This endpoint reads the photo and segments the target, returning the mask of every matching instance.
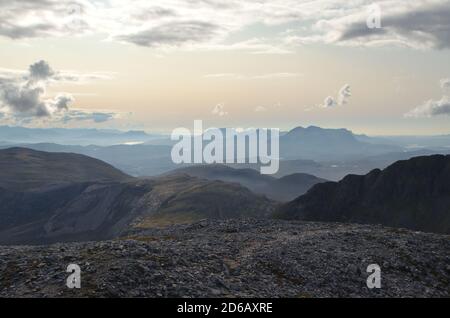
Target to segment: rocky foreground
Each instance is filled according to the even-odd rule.
[[[226,221],[202,221],[194,224],[174,226],[166,229],[132,233],[127,239],[101,242],[68,243],[45,246],[22,246],[0,247],[0,297],[413,297],[450,297],[450,236],[422,233],[377,226],[324,223],[313,223],[264,220],[231,220]],[[66,284],[66,268],[73,262],[81,267],[81,289],[67,289]],[[375,263],[381,267],[381,289],[367,289],[367,266]]]

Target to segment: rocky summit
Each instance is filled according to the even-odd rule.
[[[255,219],[204,220],[188,225],[176,225],[162,229],[136,230],[127,237],[111,241],[95,242],[61,243],[45,246],[18,246],[0,247],[0,297],[414,297],[450,297],[450,241],[447,235],[430,234],[378,226]],[[66,269],[69,264],[78,264],[81,269],[81,289],[69,289],[66,285],[67,276]],[[380,266],[381,288],[369,289],[366,282],[369,276],[367,269],[372,263]]]

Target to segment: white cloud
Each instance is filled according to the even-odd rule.
[[[282,106],[281,102],[277,102],[271,105],[266,106],[260,105],[256,107],[255,107],[254,111],[257,112],[264,112],[276,110],[277,112]]]
[[[208,74],[203,77],[208,78],[226,78],[241,79],[245,77],[241,74],[235,73],[217,73],[213,74]]]
[[[352,95],[351,94],[351,88],[349,84],[345,84],[338,92],[337,99],[331,96],[326,97],[323,103],[324,104],[319,105],[319,107],[324,108],[332,108],[338,106],[342,106],[347,104],[349,99]]]
[[[351,96],[351,92],[350,85],[348,84],[346,84],[339,90],[338,95],[338,104],[340,105],[344,105],[348,103],[348,100]]]
[[[435,100],[431,99],[429,100],[405,114],[405,117],[413,117],[417,118],[422,117],[433,117],[443,115],[450,116],[450,98],[445,95],[439,100]],[[450,79],[440,79],[440,85],[443,90],[450,87]]]
[[[270,39],[254,38],[232,43],[210,43],[201,45],[197,45],[197,49],[205,50],[242,51],[257,55],[268,54],[274,54],[281,55],[292,54],[293,50],[282,43],[271,43]]]
[[[334,107],[338,105],[334,98],[330,96],[329,96],[325,98],[323,104],[319,106],[321,107],[324,108],[330,108]]]
[[[407,117],[432,117],[441,115],[445,115],[450,116],[450,99],[448,96],[444,96],[439,100],[430,100],[412,110],[404,115]]]
[[[219,103],[213,108],[212,113],[212,114],[217,115],[221,117],[228,115],[228,112],[225,111],[225,104],[223,103]]]
[[[442,79],[441,78],[440,83],[441,88],[445,89],[450,88],[450,78],[444,78],[446,79]]]

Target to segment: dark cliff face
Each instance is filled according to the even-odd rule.
[[[367,223],[409,228],[415,230],[443,233],[450,233],[450,156],[435,155],[426,157],[418,157],[405,161],[398,161],[384,170],[375,170],[364,176],[349,175],[339,182],[329,182],[316,185],[304,195],[284,205],[277,211],[275,217],[290,219]]]

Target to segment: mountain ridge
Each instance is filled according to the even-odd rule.
[[[275,217],[285,219],[294,219],[310,221],[347,222],[378,224],[397,227],[404,227],[416,230],[450,234],[450,169],[450,155],[434,155],[417,157],[408,160],[398,161],[383,170],[376,169],[365,175],[349,175],[338,182],[327,182],[314,186],[304,195],[284,205],[275,213]]]
[[[197,165],[180,168],[167,173],[168,175],[172,174],[183,173],[193,176],[210,180],[219,180],[227,182],[236,182],[256,193],[262,194],[273,200],[287,202],[304,193],[315,184],[327,181],[327,180],[303,173],[297,173],[279,178],[267,175],[261,175],[259,171],[247,168],[235,168],[225,165],[217,164],[211,165]]]

